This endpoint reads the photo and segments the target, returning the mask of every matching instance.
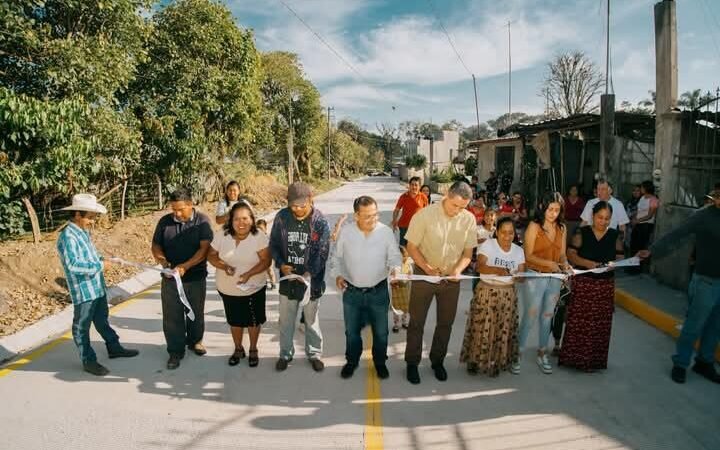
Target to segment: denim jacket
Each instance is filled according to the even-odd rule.
[[[308,270],[311,276],[311,299],[315,300],[323,295],[325,288],[325,270],[329,252],[329,245],[330,229],[327,221],[321,212],[314,207],[311,214],[310,225],[311,234],[310,242],[305,251],[305,258]],[[278,270],[283,265],[287,264],[288,254],[288,239],[287,222],[292,214],[289,208],[284,208],[278,212],[274,220],[270,236],[269,248]]]

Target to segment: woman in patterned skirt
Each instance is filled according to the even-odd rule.
[[[607,368],[608,351],[610,342],[614,300],[614,275],[613,270],[601,273],[589,273],[573,277],[572,282],[571,300],[567,308],[566,327],[558,364],[573,367],[587,372]],[[593,220],[592,225],[579,228],[573,237],[568,252],[568,259],[576,267],[583,269],[594,269],[609,265],[616,259],[616,254],[623,252],[622,242],[618,241],[618,230],[609,227],[613,207],[605,201],[600,201],[593,207]]]
[[[518,311],[513,279],[500,279],[496,280],[482,279],[476,288],[468,317],[460,359],[460,363],[467,363],[468,373],[475,374],[482,372],[492,377],[498,376],[500,371],[508,370],[518,358]],[[478,248],[477,263],[477,270],[480,274],[508,277],[518,272],[524,271],[525,259],[523,250],[513,243],[515,236],[515,228],[511,217],[504,217],[498,221],[495,238],[488,239]]]

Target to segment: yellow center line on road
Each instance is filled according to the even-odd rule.
[[[43,345],[30,353],[0,369],[0,378],[7,376],[12,372],[32,362],[62,343],[72,340],[72,332],[68,331],[61,336]],[[148,295],[149,291],[157,288],[156,284],[147,289],[131,297],[127,300],[110,308],[109,314],[113,315],[119,311],[129,306]]]
[[[382,450],[384,447],[382,421],[382,414],[381,391],[379,378],[377,377],[371,351],[372,345],[372,336],[370,328],[368,326],[365,341],[369,343],[364,352],[364,357],[368,362],[366,395],[367,399],[366,408],[366,421],[364,433],[366,450]]]

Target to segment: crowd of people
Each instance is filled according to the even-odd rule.
[[[690,289],[690,308],[673,359],[672,380],[684,382],[697,337],[702,341],[693,370],[716,383],[720,378],[714,367],[714,351],[720,338],[720,266],[713,263],[720,246],[720,188],[707,195],[711,204],[690,218],[687,223],[648,247],[658,205],[651,182],[640,185],[636,202],[627,211],[604,179],[597,182],[596,197],[584,202],[574,185],[567,196],[548,191],[538,201],[531,219],[522,194],[499,191],[494,199],[488,198],[476,180],[455,182],[439,202],[433,202],[418,178],[412,178],[397,202],[390,225],[381,224],[377,201],[368,195],[353,200],[353,222],[344,225],[344,215],[331,231],[328,221],[314,203],[311,187],[301,181],[288,186],[287,207],[279,211],[268,234],[265,222],[256,218],[252,202],[241,196],[238,183],[229,183],[214,220],[223,228],[214,232],[209,218],[194,208],[190,192],[178,189],[169,198],[171,212],[159,219],[152,240],[151,255],[165,270],[161,285],[162,320],[168,355],[167,369],[178,369],[187,349],[202,357],[207,351],[203,345],[208,263],[216,269],[216,289],[221,297],[234,346],[227,363],[233,367],[246,357],[251,368],[260,364],[258,342],[266,316],[266,292],[278,283],[279,351],[275,369],[284,372],[295,358],[294,338],[300,310],[305,339],[304,354],[313,370],[322,371],[323,336],[318,313],[325,287],[325,273],[329,270],[342,297],[346,347],[342,378],[351,378],[359,364],[363,346],[361,332],[366,325],[372,329],[372,363],[379,378],[387,378],[389,316],[392,308],[393,332],[407,329],[405,355],[407,381],[420,384],[423,338],[429,309],[435,303],[436,319],[429,356],[432,372],[439,381],[448,380],[445,361],[459,302],[462,274],[475,274],[460,357],[470,373],[497,376],[502,372],[521,373],[522,353],[532,329],[537,327],[536,365],[543,374],[553,373],[553,353],[561,365],[589,372],[607,368],[614,304],[614,262],[629,255],[663,257],[691,235],[704,244],[696,247],[696,265]],[[92,322],[106,343],[109,358],[137,356],[138,350],[124,348],[109,323],[103,267],[108,261],[95,250],[89,232],[97,215],[106,211],[91,194],[77,194],[67,209],[74,213],[57,244],[75,308],[72,331],[85,371],[102,377],[109,370],[98,363],[88,337]],[[435,280],[402,278],[399,274],[439,277]],[[575,275],[574,269],[608,269]],[[247,353],[242,342],[246,329],[250,341]],[[624,233],[632,226],[630,247]],[[281,275],[276,280],[272,265]]]

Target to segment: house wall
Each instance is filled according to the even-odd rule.
[[[522,149],[523,151],[522,140],[517,140],[502,142],[491,142],[480,145],[477,149],[477,153],[478,165],[476,171],[479,181],[483,184],[490,176],[490,172],[496,170],[496,149],[499,147],[514,147],[514,162],[513,183],[510,191],[521,190],[522,182],[521,178],[522,174]]]

